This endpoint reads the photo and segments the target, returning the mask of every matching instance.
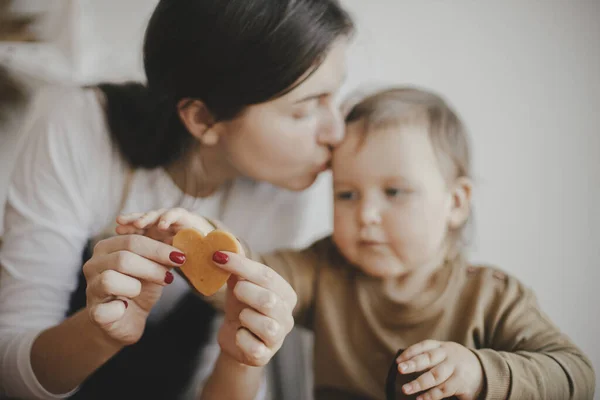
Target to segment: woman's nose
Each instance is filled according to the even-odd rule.
[[[327,110],[318,135],[319,143],[330,147],[335,147],[343,140],[344,134],[344,123],[339,108],[331,105]]]

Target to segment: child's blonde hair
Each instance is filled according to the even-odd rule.
[[[433,92],[413,87],[399,87],[379,91],[364,98],[350,109],[345,120],[346,124],[357,122],[364,123],[364,131],[367,136],[369,131],[398,127],[408,124],[412,125],[419,124],[426,126],[443,174],[448,182],[452,182],[459,178],[471,178],[471,164],[468,135],[464,126],[457,114],[443,98]],[[451,248],[449,255],[459,253],[461,248],[464,244],[465,223],[461,228],[449,234]]]

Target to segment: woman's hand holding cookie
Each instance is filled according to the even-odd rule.
[[[296,294],[288,282],[267,266],[246,258],[241,247],[232,245],[234,237],[226,232],[216,231],[205,236],[207,220],[183,209],[153,211],[143,214],[132,214],[121,217],[117,220],[121,225],[116,232],[126,233],[149,234],[167,243],[175,243],[189,258],[188,263],[180,270],[195,289],[207,295],[213,294],[227,279],[227,294],[224,308],[225,320],[219,332],[219,344],[224,352],[241,363],[254,366],[264,366],[282,346],[283,341],[294,325],[292,313],[297,301]],[[191,232],[190,228],[199,232]]]
[[[227,294],[225,308],[225,320],[219,332],[219,343],[223,351],[232,357],[245,364],[255,366],[265,366],[282,345],[285,338],[295,325],[292,313],[297,301],[297,295],[287,281],[269,267],[238,254],[229,252],[215,252],[213,258],[214,263],[232,274],[227,284]]]
[[[185,261],[185,255],[171,246],[140,235],[122,235],[100,241],[95,247],[93,255],[83,268],[87,284],[86,294],[87,298],[87,308],[90,319],[112,339],[121,345],[127,345],[137,342],[143,333],[149,312],[160,297],[164,286],[170,284],[173,280],[172,268],[181,266]]]

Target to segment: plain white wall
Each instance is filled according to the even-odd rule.
[[[349,60],[349,78],[344,93],[366,83],[417,84],[436,90],[448,98],[462,116],[471,131],[476,179],[474,260],[495,264],[520,278],[537,292],[543,310],[592,357],[600,382],[600,350],[596,342],[600,339],[600,213],[600,25],[600,2],[594,0],[564,1],[505,1],[501,2],[396,0],[343,0],[359,24]],[[57,33],[57,45],[66,59],[62,66],[70,69],[67,74],[74,82],[89,82],[97,79],[141,77],[139,47],[145,19],[155,0],[104,1],[82,0],[55,0],[70,5],[69,18],[77,18],[76,24],[66,25],[76,40]],[[4,198],[6,175],[13,151],[6,140],[0,143],[0,201]],[[315,217],[324,217],[327,210],[315,210]]]
[[[600,1],[505,1],[501,2],[396,0],[344,0],[358,22],[358,33],[351,51],[348,90],[365,82],[421,85],[440,92],[454,105],[470,129],[477,183],[475,195],[475,229],[472,259],[494,264],[515,275],[536,291],[543,309],[592,359],[600,383],[600,205]]]
[[[7,65],[29,90],[34,91],[44,85],[54,83],[81,84],[95,83],[99,81],[122,81],[143,79],[141,47],[143,35],[148,18],[158,0],[108,0],[104,1],[88,0],[17,0],[13,4],[16,11],[30,13],[40,16],[33,28],[45,40],[40,43],[0,43],[0,63]],[[17,154],[15,149],[22,138],[19,131],[20,121],[24,113],[21,109],[8,124],[0,127],[0,236],[3,231],[4,202],[13,164]]]

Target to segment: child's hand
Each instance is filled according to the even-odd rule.
[[[145,213],[135,213],[122,215],[117,218],[118,225],[115,231],[120,235],[136,234],[146,236],[170,245],[172,245],[173,236],[181,230],[187,228],[195,229],[206,235],[214,228],[206,219],[182,208],[176,208],[172,209],[163,209],[152,211]]]
[[[417,397],[418,400],[436,400],[454,396],[462,400],[468,400],[477,399],[483,389],[483,369],[476,355],[464,346],[453,342],[440,342],[432,340],[427,340],[409,347],[397,358],[399,374],[405,374],[426,371],[415,380],[403,386],[402,390],[406,394],[412,394],[424,392]]]

